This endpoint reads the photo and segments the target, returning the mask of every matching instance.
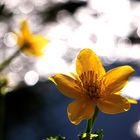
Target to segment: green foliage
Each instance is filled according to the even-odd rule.
[[[99,130],[94,133],[95,134],[99,135],[93,139],[96,140],[102,140],[103,138],[103,130]]]
[[[99,130],[93,133],[84,133],[79,135],[79,140],[102,140],[103,138],[103,131],[101,130]]]
[[[61,136],[53,136],[55,137],[50,137],[43,140],[66,140],[66,138]]]

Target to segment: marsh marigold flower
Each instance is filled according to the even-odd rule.
[[[57,86],[60,91],[65,95],[71,98],[75,99],[75,101],[69,104],[67,110],[70,121],[74,124],[79,124],[82,120],[86,119],[90,119],[93,115],[95,110],[96,105],[99,109],[99,110],[105,113],[110,114],[116,114],[122,112],[128,111],[130,108],[130,104],[133,103],[137,103],[137,101],[132,99],[129,99],[125,97],[121,96],[121,91],[122,89],[126,84],[130,76],[134,73],[134,69],[131,67],[127,65],[118,67],[106,72],[99,58],[98,57],[92,50],[88,49],[85,49],[81,50],[77,58],[76,63],[76,70],[77,74],[71,74],[74,76],[72,77],[62,74],[57,74],[49,78],[57,85]]]
[[[48,42],[48,40],[41,35],[35,35],[31,33],[26,20],[23,20],[21,23],[20,28],[20,32],[18,35],[16,32],[17,36],[17,43],[20,49],[26,54],[30,56],[42,56],[43,54],[43,50],[47,44]]]

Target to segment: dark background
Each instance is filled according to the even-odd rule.
[[[17,90],[7,94],[6,99],[6,126],[5,130],[6,134],[6,140],[41,140],[49,136],[53,136],[58,135],[65,136],[69,140],[74,140],[78,139],[77,136],[80,132],[84,132],[85,127],[86,123],[83,121],[80,125],[76,126],[70,123],[68,119],[66,110],[67,106],[71,101],[70,99],[66,97],[61,94],[53,83],[49,81],[45,82],[41,82],[36,85],[32,87],[22,87]],[[132,131],[133,125],[139,120],[140,114],[140,107],[139,109],[140,104],[136,105],[132,105],[131,109],[127,112],[115,115],[108,115],[103,113],[99,113],[99,115],[95,124],[95,130],[103,128],[104,133],[104,140],[135,140],[137,139]]]

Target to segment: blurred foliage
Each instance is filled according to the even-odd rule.
[[[1,4],[0,5],[0,20],[5,20],[10,18],[14,15],[13,14],[6,6],[7,5]]]
[[[50,7],[46,7],[46,8],[45,10],[40,12],[39,14],[42,18],[44,23],[47,22],[56,22],[57,20],[57,16],[58,12],[62,11],[63,10],[67,11],[68,12],[72,15],[73,15],[78,8],[82,7],[87,5],[87,2],[83,1],[67,1],[69,2],[61,3],[51,4],[51,5]]]
[[[128,38],[132,43],[133,44],[140,44],[140,39],[137,33],[137,28],[131,32],[128,37]]]
[[[0,76],[0,94],[5,94],[7,91],[8,84],[9,82],[7,78],[3,76]]]
[[[132,1],[140,2],[140,0],[129,0]]]

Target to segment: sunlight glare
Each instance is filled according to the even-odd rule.
[[[25,83],[29,86],[33,86],[34,85],[38,82],[39,78],[39,77],[38,73],[32,70],[30,71],[29,71],[25,74],[24,79]]]
[[[138,138],[140,138],[140,121],[139,121],[135,123],[134,124],[132,128],[133,135],[137,137]]]
[[[131,97],[138,100],[140,99],[140,93],[139,95],[140,87],[140,83],[139,85],[140,81],[140,78],[132,78],[126,85],[122,90],[122,94],[127,96],[130,97]]]

